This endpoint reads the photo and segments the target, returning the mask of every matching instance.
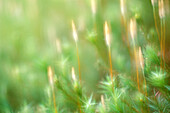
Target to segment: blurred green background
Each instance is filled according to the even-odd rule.
[[[45,91],[48,84],[47,68],[50,64],[55,70],[55,74],[58,76],[71,76],[71,67],[74,66],[76,70],[76,74],[78,75],[78,71],[76,51],[75,43],[72,36],[71,20],[73,19],[77,28],[78,35],[79,39],[78,43],[80,56],[81,67],[83,83],[86,89],[88,94],[94,93],[97,97],[98,93],[97,91],[99,82],[108,72],[108,59],[106,46],[104,41],[103,26],[105,20],[107,20],[111,26],[112,40],[112,52],[113,68],[119,73],[128,73],[131,68],[130,63],[130,59],[127,48],[122,39],[121,31],[122,29],[121,23],[120,0],[97,0],[97,12],[95,16],[92,14],[91,7],[91,0],[0,0],[0,112],[9,108],[13,111],[18,111],[23,104],[26,103],[37,106],[43,102],[45,97]],[[147,33],[155,31],[152,8],[150,0],[127,0],[127,20],[134,16],[138,16],[143,22],[143,24],[146,28]],[[167,63],[170,63],[169,38],[170,35],[168,26],[170,26],[170,22],[167,21],[166,25],[167,29],[166,34],[167,39],[166,42],[166,53]],[[101,43],[95,46],[95,38]],[[94,25],[96,29],[94,32]],[[168,15],[168,21],[170,19]]]

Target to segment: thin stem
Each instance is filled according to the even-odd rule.
[[[157,22],[155,10],[155,7],[153,5],[153,13],[155,22],[155,26],[159,39],[161,50],[161,61],[160,59],[161,62],[160,61],[161,68],[163,64],[162,63],[163,63],[162,58],[162,53],[163,55],[162,48],[162,18],[161,21],[161,36],[159,33]]]
[[[77,103],[77,100],[75,99],[70,95],[61,87],[60,86],[60,90],[68,97],[70,98],[68,99],[70,99],[76,103]]]
[[[70,95],[61,87],[60,86],[60,90],[68,97],[78,105],[80,113],[83,112],[81,110],[81,106],[79,100],[74,99],[71,95]]]
[[[125,27],[125,23],[124,18],[121,14],[121,24],[124,29]],[[126,43],[126,41],[124,39],[124,30],[122,30],[121,34],[122,32],[122,39],[123,43],[127,44]]]
[[[135,111],[135,112],[140,113],[136,108],[132,106],[127,102],[124,100],[122,100],[126,105]]]
[[[164,43],[163,45],[164,41],[163,43],[164,39],[163,40],[164,36],[163,32],[165,32],[163,29],[163,24],[162,26],[163,22],[162,21],[164,20],[161,19],[161,35],[159,34],[159,30],[158,29],[156,16],[155,9],[154,5],[153,7],[153,11],[155,23],[155,26],[159,39],[161,50],[161,66],[164,70],[164,61],[163,60],[165,52],[164,47]]]
[[[144,72],[144,69],[142,69],[142,73],[144,78],[145,89],[145,93],[146,97],[146,99],[148,95],[147,92],[147,85]],[[150,111],[149,107],[148,106],[148,111]],[[149,103],[148,100],[148,98],[147,101],[147,103]]]
[[[81,74],[80,65],[79,52],[77,42],[76,45],[77,54],[78,64],[79,72],[79,76],[80,86],[81,84]],[[81,106],[79,100],[78,102],[79,112],[81,113],[82,111],[81,110]]]
[[[163,42],[163,22],[161,18],[161,45],[160,43],[161,49],[161,66],[163,69],[163,44],[162,46]]]
[[[166,30],[165,25],[166,25],[165,22],[165,18],[163,21],[163,61],[164,59],[163,70],[165,67],[165,41],[166,35],[165,37],[166,33],[165,35]]]
[[[160,38],[161,40],[160,36],[157,23],[156,15],[155,11],[155,7],[153,5],[153,13],[155,22],[154,20],[155,24],[155,26],[159,40],[160,43]]]
[[[77,42],[76,44],[77,56],[78,62],[79,74],[79,79],[81,85],[81,74],[80,65],[79,52]]]
[[[111,54],[111,50],[110,46],[108,47],[109,51],[108,49],[109,53],[109,57],[110,69],[110,74],[112,85],[113,91],[114,93],[114,88],[113,77],[112,64]]]
[[[137,77],[138,89],[140,93],[139,79],[138,68],[138,67],[136,55],[135,55],[136,63],[136,71]],[[136,54],[136,48],[135,50],[135,54]]]
[[[145,88],[145,94],[147,97],[147,86],[145,77],[143,68],[142,70],[143,78],[144,78]]]
[[[128,48],[130,54],[130,47],[128,35],[127,23],[126,18],[123,18],[124,22],[125,29],[126,35],[127,42],[126,40]]]
[[[113,77],[112,66],[111,53],[111,48],[109,46],[108,50],[109,48],[109,57],[110,69],[110,76],[112,81],[113,81]]]
[[[123,22],[122,22],[124,26],[125,30],[126,43],[127,45],[128,50],[130,57],[131,65],[132,63],[132,56],[129,42],[128,31],[127,22],[126,18],[122,15],[121,17]]]
[[[79,102],[78,101],[79,112],[82,113],[81,108],[81,106]]]
[[[140,92],[139,77],[138,68],[138,63],[136,53],[137,53],[136,50],[135,43],[133,39],[133,44],[134,48],[133,46],[134,50],[135,61],[136,67],[136,72],[137,78],[138,90]]]
[[[55,112],[55,113],[59,113],[57,112],[56,103],[55,99],[56,101],[55,96],[55,92],[53,87],[52,89],[53,97],[53,101]]]

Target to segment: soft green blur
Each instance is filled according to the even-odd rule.
[[[101,80],[108,74],[109,69],[107,48],[104,41],[103,26],[105,19],[109,22],[111,28],[112,38],[112,55],[113,69],[118,73],[126,73],[130,76],[131,65],[130,64],[130,58],[127,47],[122,40],[121,23],[121,16],[119,0],[97,0],[97,11],[96,15],[93,15],[91,9],[91,0],[0,0],[0,109],[10,109],[13,111],[17,111],[26,103],[35,106],[39,105],[44,101],[46,88],[48,85],[47,67],[50,66],[54,69],[57,76],[62,76],[71,77],[71,67],[74,66],[78,76],[78,68],[76,52],[76,46],[72,35],[71,20],[74,20],[76,26],[79,39],[78,44],[80,59],[83,84],[88,94],[94,93],[95,97],[98,99],[99,95],[97,91],[99,82]],[[128,20],[134,16],[140,16],[135,18],[140,18],[146,28],[145,31],[148,33],[154,31],[154,23],[151,2],[148,0],[127,0],[127,16]],[[167,30],[166,36],[169,37],[170,33],[168,27],[170,24],[167,20]],[[94,38],[97,38],[99,44],[94,43]],[[167,39],[166,44],[168,50],[169,39]],[[93,31],[95,27],[96,32]],[[170,62],[169,58],[166,59]]]

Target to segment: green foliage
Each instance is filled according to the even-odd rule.
[[[151,72],[151,74],[148,78],[148,80],[153,86],[158,87],[164,87],[166,84],[166,80],[167,76],[166,73],[161,70],[157,71],[159,70],[157,68],[155,72]]]
[[[124,0],[125,4],[125,12],[123,15],[121,12],[120,0],[94,0],[96,4],[96,13],[91,11],[92,0],[14,0],[0,0],[0,89],[0,113],[54,113],[57,108],[58,113],[170,113],[170,58],[169,52],[170,38],[169,40],[170,33],[169,29],[170,23],[170,17],[168,13],[168,3],[164,3],[166,11],[165,22],[165,58],[161,51],[161,42],[158,35],[162,36],[160,23],[158,3],[155,3],[154,9],[149,0]],[[111,39],[110,52],[108,46],[105,42],[105,37],[104,24],[107,20],[109,29],[109,35]],[[137,25],[133,32],[137,32],[135,39],[132,39],[130,25],[129,23],[132,18],[136,20]],[[78,37],[78,40],[75,45],[72,34],[71,20],[74,20]],[[48,66],[52,67],[53,74],[52,78],[53,82],[52,86],[46,72]],[[138,57],[138,50],[141,46],[145,66],[141,67],[141,63]],[[75,78],[71,77],[71,67],[75,67]],[[157,20],[158,32],[154,25],[155,20],[153,16],[154,11]],[[110,63],[112,63],[113,79],[110,76]],[[111,62],[109,62],[109,52],[111,53]],[[78,55],[80,59],[80,68],[78,64]],[[137,75],[139,78],[139,84],[137,80]],[[77,54],[77,47],[80,52]],[[79,77],[81,72],[81,80]]]
[[[161,95],[160,92],[157,92],[157,94],[155,94],[155,96],[153,100],[149,99],[150,102],[149,106],[151,111],[153,111],[157,113],[162,112],[162,113],[166,113],[170,112],[170,105],[169,100],[168,100]]]

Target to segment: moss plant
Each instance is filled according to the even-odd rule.
[[[168,38],[170,35],[170,21],[169,0],[91,0],[4,0],[0,0],[0,113],[170,113],[170,46],[170,39]]]

